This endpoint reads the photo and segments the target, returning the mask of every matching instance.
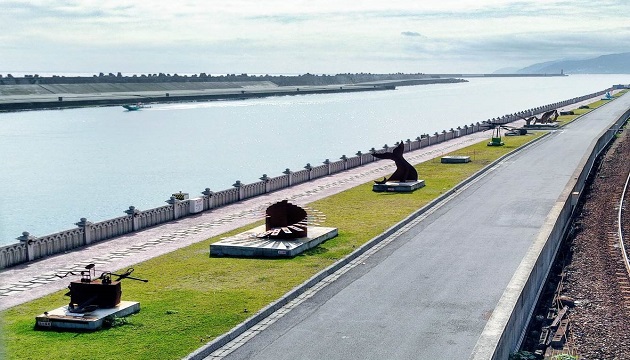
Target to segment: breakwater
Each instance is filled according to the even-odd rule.
[[[71,108],[93,106],[110,106],[141,102],[146,103],[159,103],[187,101],[236,100],[242,99],[293,95],[337,93],[365,91],[395,90],[395,85],[368,85],[364,86],[356,85],[316,87],[280,87],[273,85],[266,87],[252,87],[246,84],[221,84],[234,87],[226,88],[222,86],[203,87],[203,83],[192,83],[202,87],[188,86],[173,86],[169,84],[149,84],[152,86],[138,86],[122,88],[114,84],[74,85],[56,86],[50,85],[46,88],[56,87],[61,89],[50,90],[48,94],[32,94],[17,96],[4,96],[0,98],[0,111],[10,111]],[[40,87],[40,85],[15,85],[22,87]],[[156,85],[162,89],[156,91]],[[137,88],[145,90],[134,90],[130,88]],[[19,91],[27,92],[26,88]],[[63,90],[72,92],[64,93]]]
[[[263,176],[259,182],[246,185],[237,180],[232,188],[216,192],[206,190],[199,196],[192,199],[178,193],[170,199],[168,205],[147,210],[141,210],[134,208],[127,209],[124,216],[91,224],[87,219],[79,221],[76,228],[37,238],[25,233],[19,238],[20,242],[0,248],[0,268],[4,268],[109,239],[196,213],[198,211],[205,211],[301,183],[361,165],[375,160],[370,153],[357,153],[354,157],[343,156],[337,161],[326,161],[323,165],[312,166],[308,164],[304,169],[294,172],[287,169],[283,175],[272,178]],[[437,133],[421,135],[412,140],[408,139],[405,143],[405,151],[410,151],[483,130],[480,123],[476,123]],[[602,95],[606,90],[599,92],[523,111],[513,114],[491,119],[491,121],[506,123],[519,119],[519,115],[528,116]]]
[[[555,74],[466,74],[462,73],[444,74],[429,74],[421,73],[411,74],[397,73],[391,74],[349,73],[332,75],[322,74],[282,75],[259,75],[237,74],[213,75],[204,73],[189,75],[167,74],[163,73],[155,74],[145,74],[126,76],[119,72],[115,74],[111,73],[107,74],[101,73],[91,76],[63,76],[55,75],[51,76],[27,75],[14,77],[11,73],[4,76],[0,73],[0,85],[25,85],[34,84],[39,85],[62,84],[93,84],[106,83],[125,84],[188,83],[208,83],[221,84],[249,82],[254,83],[270,82],[279,86],[318,86],[352,84],[358,84],[381,81],[430,80],[456,78],[501,77],[542,77],[567,76],[561,73]]]

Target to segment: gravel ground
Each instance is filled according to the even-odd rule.
[[[630,293],[623,294],[622,290],[629,290],[629,276],[623,264],[616,234],[617,215],[619,199],[630,168],[630,134],[625,130],[607,152],[593,181],[577,223],[579,230],[573,237],[569,253],[570,261],[565,268],[564,295],[568,296],[576,301],[576,305],[569,313],[573,345],[582,359],[630,359]],[[625,229],[626,247],[630,236],[630,222],[627,216],[622,222]]]

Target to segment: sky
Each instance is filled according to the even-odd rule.
[[[579,59],[614,53],[630,52],[630,2],[607,0],[503,0],[386,0],[226,0],[221,1],[165,0],[135,1],[111,0],[0,0],[0,74],[13,72],[54,73],[168,73],[191,74],[204,72],[210,74],[239,73],[257,74],[416,73],[489,73],[504,67],[520,68],[539,62],[561,59]]]

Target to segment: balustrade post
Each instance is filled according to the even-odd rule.
[[[270,178],[266,175],[268,174],[262,174],[264,175],[260,178],[259,179],[263,181],[265,186],[265,193],[269,193],[270,191]]]
[[[175,220],[179,218],[180,216],[180,210],[178,204],[182,201],[173,196],[171,196],[171,198],[165,202],[173,206],[173,219]]]
[[[283,170],[283,174],[287,175],[288,181],[288,185],[289,187],[292,186],[293,180],[292,182],[293,174],[292,176],[293,172],[288,168],[286,168],[284,172]]]
[[[34,243],[37,238],[33,236],[31,236],[29,232],[25,231],[20,237],[16,238],[17,240],[26,245],[27,259],[29,261],[33,261],[35,258],[34,247]]]
[[[346,155],[345,154],[340,157],[340,158],[342,161],[344,170],[347,170],[347,163],[348,159]]]
[[[359,157],[360,166],[364,165],[363,164],[363,159],[362,155],[363,155],[361,151],[358,151],[355,155]]]
[[[307,163],[305,167],[303,168],[306,169],[308,172],[308,180],[311,181],[312,179],[312,169],[313,169],[310,163]]]
[[[136,231],[140,230],[140,220],[139,216],[141,212],[133,206],[129,206],[129,209],[124,211],[127,215],[131,217],[132,227],[132,231]]]
[[[79,222],[74,225],[77,225],[83,232],[83,243],[84,245],[88,245],[92,243],[92,232],[91,230],[93,223],[86,220],[88,219],[85,218],[80,218]]]
[[[240,180],[236,180],[236,181],[232,186],[236,188],[237,188],[238,192],[238,201],[241,201],[244,197],[242,186],[242,184]]]
[[[327,165],[327,175],[330,175],[331,173],[331,165],[330,165],[331,163],[329,159],[325,159],[324,164]]]
[[[206,204],[206,208],[203,210],[208,210],[212,208],[214,204],[213,203],[213,197],[214,193],[209,189],[211,188],[205,188],[205,189],[202,193],[204,197],[204,203]]]

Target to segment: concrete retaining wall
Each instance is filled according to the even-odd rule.
[[[563,192],[547,217],[547,222],[520,266],[529,266],[517,272],[500,301],[498,307],[508,307],[511,311],[502,311],[500,315],[493,314],[475,348],[471,359],[477,360],[496,359],[508,359],[510,354],[518,350],[525,336],[528,323],[534,310],[557,252],[570,224],[577,201],[584,189],[586,182],[594,167],[598,158],[630,116],[629,109],[606,130],[592,143],[587,156],[583,159],[573,175],[572,180]]]
[[[175,194],[168,201],[168,205],[143,211],[132,207],[124,211],[125,216],[96,223],[92,223],[83,217],[77,224],[77,228],[37,238],[26,232],[18,238],[19,243],[8,245],[0,248],[0,269],[6,268],[116,237],[190,215],[190,202],[196,200],[186,198],[182,200],[176,198]],[[281,176],[270,178],[264,175],[259,183],[243,184],[237,180],[232,188],[216,192],[206,188],[197,199],[202,199],[203,205],[202,211],[206,211],[326,176],[378,160],[369,153],[376,150],[372,148],[367,154],[359,152],[352,157],[343,156],[337,161],[324,160],[323,165],[313,166],[307,164],[304,169],[294,172],[286,168]],[[598,92],[547,105],[492,119],[493,122],[506,123],[520,119],[519,115],[539,114],[549,110],[601,96],[609,89]],[[453,138],[461,134],[460,130],[451,129],[430,136],[426,134],[419,136],[414,140],[406,139],[405,144],[405,152],[416,150]],[[469,134],[483,130],[482,124],[478,123],[457,127]],[[392,151],[397,144],[393,146],[385,146],[377,152]]]

